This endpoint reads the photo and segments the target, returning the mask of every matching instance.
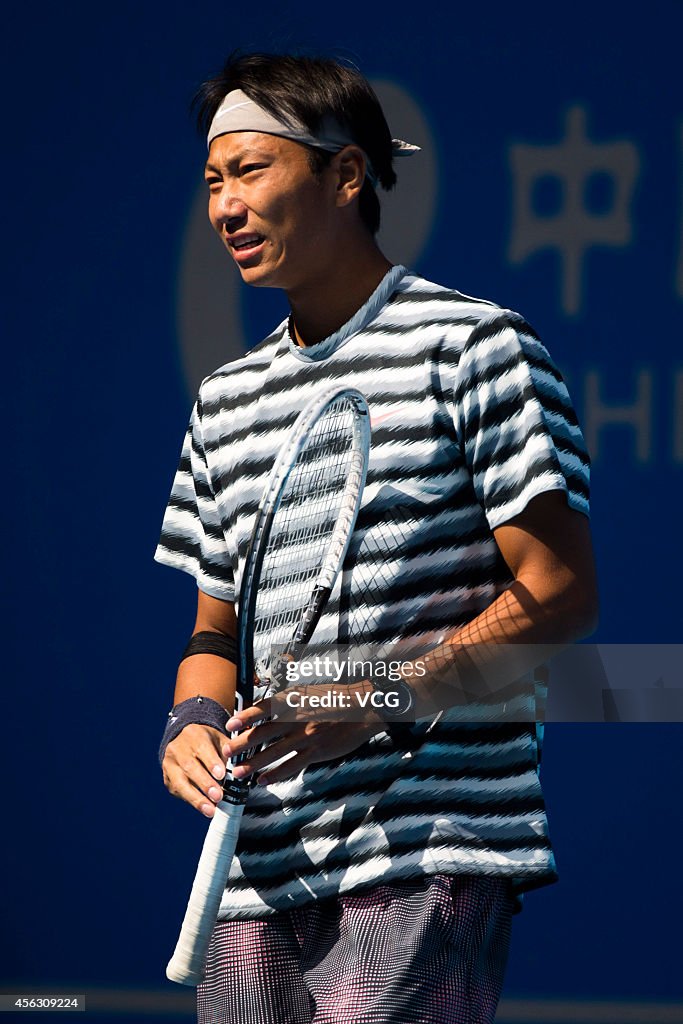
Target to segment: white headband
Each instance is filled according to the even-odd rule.
[[[276,118],[239,90],[233,90],[224,97],[212,121],[207,138],[208,148],[216,137],[232,132],[249,131],[274,135],[331,152],[338,152],[349,144],[358,145],[347,131],[334,119],[329,117],[324,120],[319,133],[315,136],[309,133],[304,125],[294,122],[290,125]],[[410,156],[419,151],[420,147],[392,138],[392,156]],[[376,186],[377,178],[369,158],[365,153],[368,179]]]

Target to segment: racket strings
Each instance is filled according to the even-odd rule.
[[[316,425],[290,473],[271,527],[270,540],[263,560],[256,602],[253,632],[254,657],[258,675],[262,678],[268,674],[272,646],[285,646],[291,639],[310,599],[338,522],[349,475],[353,470],[355,453],[352,405],[346,398],[333,403]]]

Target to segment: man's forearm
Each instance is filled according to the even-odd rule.
[[[465,626],[455,630],[421,659],[426,675],[408,680],[415,694],[415,716],[420,718],[451,707],[494,700],[508,686],[546,661],[562,647],[589,634],[595,627],[595,613],[590,596],[584,598],[578,590],[553,590],[543,581],[517,579],[492,604]]]
[[[236,665],[227,656],[220,656],[215,653],[191,653],[186,655],[180,663],[177,674],[174,701],[175,705],[191,697],[200,695],[212,698],[232,713],[235,705]],[[233,603],[215,599],[198,590],[197,614],[192,635],[193,639],[187,649],[192,650],[194,641],[205,636],[210,640],[225,640],[225,653],[232,653],[227,647],[233,647],[237,629],[237,620]]]
[[[230,712],[234,711],[236,678],[236,666],[231,661],[213,654],[200,653],[192,655],[181,661],[178,670],[174,698],[174,705],[197,695],[207,696],[218,702]]]

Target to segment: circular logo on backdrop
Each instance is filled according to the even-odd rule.
[[[193,200],[186,227],[179,268],[177,323],[185,380],[190,394],[193,398],[202,379],[223,364],[237,358],[262,339],[247,337],[243,300],[246,286],[208,221],[206,186],[202,183]],[[431,130],[417,100],[400,85],[386,80],[373,80],[372,84],[381,102],[393,135],[420,146],[422,151],[411,158],[397,158],[394,165],[399,180],[392,192],[379,191],[382,208],[382,224],[378,237],[378,245],[390,260],[411,267],[418,261],[425,248],[434,222],[438,182],[436,154]]]

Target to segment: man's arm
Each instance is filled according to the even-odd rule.
[[[506,644],[523,645],[520,656],[529,658],[529,669],[536,665],[535,647],[569,643],[589,634],[596,627],[598,603],[596,578],[588,518],[569,507],[563,491],[552,491],[536,496],[519,516],[493,531],[496,542],[515,580],[491,605],[427,656],[428,673],[424,680],[410,679],[416,698],[415,716],[419,718],[463,702],[458,677],[465,653],[467,668],[463,667],[464,678],[472,662],[462,646],[477,645],[473,650],[486,652],[487,658],[495,658],[495,645],[501,645],[501,663],[507,659]],[[240,774],[263,770],[276,759],[296,749],[296,758],[260,776],[260,781],[271,783],[288,778],[306,766],[338,756],[340,743],[355,748],[377,730],[377,723],[315,722],[278,722],[255,724],[270,710],[263,705],[243,711],[233,725],[241,724],[245,732],[228,744],[233,755],[257,744],[274,742],[270,747],[254,755]],[[447,681],[435,687],[430,676],[430,659],[433,672]]]
[[[444,680],[443,686],[416,688],[416,715],[420,717],[457,703],[461,693],[460,678],[466,680],[473,664],[482,668],[482,674],[505,679],[504,670],[510,659],[510,644],[516,645],[515,669],[520,676],[543,661],[543,648],[554,654],[555,646],[569,644],[595,631],[598,618],[598,594],[594,559],[588,517],[568,506],[564,492],[557,490],[544,493],[531,500],[520,515],[493,531],[497,545],[514,578],[512,584],[481,614],[446,640],[426,657],[428,685],[430,672]]]
[[[215,783],[224,779],[226,768],[226,757],[223,752],[226,736],[213,727],[197,724],[186,725],[178,736],[168,744],[162,767],[165,785],[173,795],[185,800],[208,817],[213,817],[215,804],[222,798],[222,788]],[[234,707],[236,675],[236,665],[220,656],[202,653],[193,655],[181,661],[178,671],[174,699],[174,705],[198,695],[211,698],[231,713]],[[236,637],[237,623],[234,605],[198,592],[197,616],[192,635],[205,631]]]

